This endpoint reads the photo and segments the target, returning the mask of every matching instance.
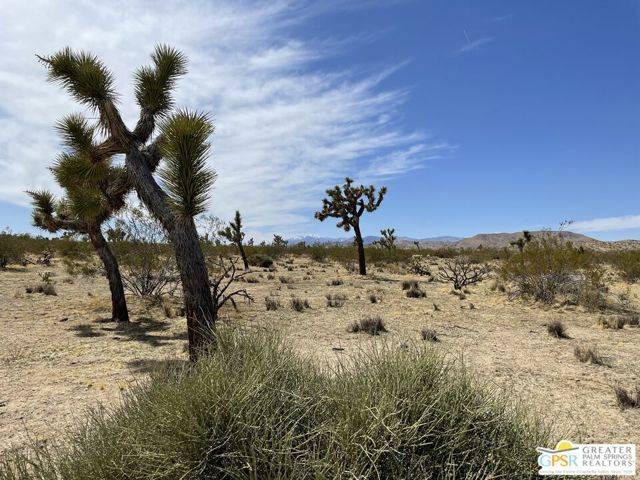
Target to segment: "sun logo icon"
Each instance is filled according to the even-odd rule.
[[[542,447],[537,447],[536,451],[540,453],[538,460],[538,464],[542,469],[549,468],[554,468],[573,467],[577,466],[577,457],[573,452],[579,449],[571,441],[565,440],[561,440],[556,445],[554,449],[549,449]]]

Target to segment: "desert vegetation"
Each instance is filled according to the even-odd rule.
[[[32,191],[33,223],[52,238],[0,232],[0,294],[12,304],[2,330],[0,418],[11,420],[0,432],[14,438],[0,459],[0,479],[193,478],[535,478],[536,447],[552,444],[556,428],[600,441],[638,440],[638,370],[640,250],[599,250],[572,243],[561,234],[530,231],[498,248],[428,247],[397,236],[394,228],[385,228],[377,241],[365,246],[362,217],[380,208],[388,189],[359,185],[351,178],[327,190],[316,220],[337,219],[337,227],[354,234],[353,243],[306,245],[274,233],[271,242],[246,240],[239,210],[228,224],[205,214],[216,174],[207,165],[213,126],[208,114],[174,108],[173,93],[178,79],[186,74],[186,58],[173,48],[158,45],[148,65],[135,70],[134,87],[139,117],[133,129],[126,126],[117,107],[114,76],[96,56],[67,49],[40,59],[52,79],[89,112],[64,117],[57,126],[65,148],[51,168],[63,194],[58,199],[46,191]],[[49,420],[79,399],[92,409],[81,426]],[[586,413],[577,425],[552,423],[577,421],[562,415],[561,409],[579,400]],[[45,439],[16,431],[19,421],[40,430]],[[52,442],[54,426],[69,433]],[[539,407],[554,411],[541,419]],[[127,203],[135,194],[141,205]]]

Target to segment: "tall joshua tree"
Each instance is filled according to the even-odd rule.
[[[395,235],[395,229],[391,228],[381,229],[381,238],[377,242],[380,246],[388,250],[394,250],[396,247],[396,243],[397,238]]]
[[[242,258],[245,270],[249,269],[247,258],[244,250],[243,243],[242,244],[245,235],[242,231],[242,224],[240,212],[236,210],[234,220],[230,221],[228,226],[224,229],[219,231],[218,234],[230,242],[236,245]]]
[[[315,213],[315,217],[321,221],[331,217],[340,219],[336,226],[348,232],[353,228],[355,236],[355,241],[358,251],[359,271],[360,275],[366,275],[366,266],[364,246],[360,226],[360,219],[364,212],[373,212],[379,207],[387,191],[386,187],[381,187],[376,197],[376,188],[372,184],[368,187],[362,186],[353,186],[353,180],[347,177],[343,186],[336,185],[333,189],[326,190],[328,198],[322,199],[323,207],[321,211]]]
[[[140,112],[136,125],[131,130],[126,126],[117,107],[113,75],[97,57],[83,52],[75,52],[68,48],[47,57],[38,57],[48,69],[50,80],[59,83],[79,102],[90,109],[98,118],[98,124],[103,134],[101,141],[88,144],[88,154],[94,170],[101,170],[113,155],[123,154],[128,188],[135,190],[139,198],[164,228],[172,244],[180,273],[187,319],[190,359],[197,360],[198,353],[208,340],[216,319],[208,274],[193,218],[204,211],[215,175],[206,165],[210,145],[208,139],[214,130],[207,114],[182,110],[174,111],[172,93],[178,78],[186,73],[186,58],[179,52],[167,46],[157,46],[151,57],[152,64],[138,69],[135,74],[135,95]],[[160,184],[153,174],[162,160],[163,165],[159,172]],[[113,201],[122,201],[128,190],[117,194]],[[152,138],[157,126],[159,134]]]
[[[110,216],[110,209],[104,205],[104,199],[97,190],[85,187],[67,191],[67,196],[57,202],[51,193],[46,191],[28,192],[33,200],[33,222],[35,226],[53,233],[61,231],[86,235],[103,263],[110,288],[112,305],[112,320],[119,322],[128,322],[129,318],[122,280],[117,261],[102,233],[101,225]]]

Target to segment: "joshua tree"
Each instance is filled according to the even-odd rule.
[[[96,142],[81,128],[80,135],[92,168],[86,174],[102,171],[114,155],[123,154],[126,174],[126,187],[118,191],[110,201],[121,201],[129,190],[134,189],[140,199],[163,226],[174,249],[176,260],[180,273],[187,319],[190,357],[195,360],[201,347],[207,343],[216,319],[208,275],[195,224],[194,217],[203,212],[216,175],[206,165],[210,145],[207,140],[214,130],[207,114],[180,110],[172,112],[173,104],[172,92],[178,78],[186,73],[186,59],[181,53],[167,46],[157,46],[152,56],[152,65],[139,68],[135,74],[135,95],[141,113],[134,128],[130,130],[125,124],[116,105],[116,96],[113,75],[97,57],[83,52],[75,52],[68,48],[48,57],[39,57],[48,69],[50,80],[59,83],[78,101],[98,117],[97,125],[104,135],[100,142]],[[153,175],[162,159],[163,166],[159,173],[162,188]],[[157,125],[160,129],[157,138],[151,139]]]
[[[249,269],[249,266],[242,242],[245,235],[242,231],[242,224],[240,212],[236,210],[234,220],[232,220],[226,228],[218,232],[219,235],[235,245],[238,249],[242,259],[245,271]]]
[[[518,240],[510,242],[510,245],[515,246],[517,247],[520,253],[524,250],[525,246],[532,241],[533,237],[531,233],[529,231],[525,230],[522,237],[518,238]]]
[[[59,201],[55,200],[52,194],[46,191],[34,192],[28,192],[33,200],[33,222],[35,226],[53,233],[63,231],[69,233],[79,233],[87,236],[103,264],[110,288],[112,305],[112,320],[119,322],[128,322],[129,318],[122,280],[118,263],[102,233],[101,224],[108,219],[111,212],[105,200],[96,189],[86,186],[67,189],[67,196]],[[63,164],[69,160],[62,159],[53,169],[56,176],[65,175]]]
[[[335,187],[326,191],[329,198],[323,199],[323,209],[315,214],[316,219],[323,221],[328,217],[332,217],[340,219],[336,226],[348,232],[352,227],[355,235],[355,242],[358,250],[359,270],[360,275],[366,275],[366,268],[364,246],[360,226],[360,218],[364,212],[373,212],[379,207],[386,193],[386,187],[381,187],[376,198],[376,188],[372,185],[368,187],[361,185],[357,187],[352,186],[353,180],[347,177],[344,185]]]
[[[381,229],[381,238],[377,242],[380,246],[389,250],[392,250],[396,248],[396,244],[395,243],[397,239],[395,235],[395,229],[391,228],[386,229]]]
[[[275,234],[274,233],[273,238],[272,245],[280,249],[284,249],[288,246],[288,241],[284,239],[281,235]]]
[[[417,250],[420,251],[421,249],[420,242],[416,240],[417,241],[413,241],[414,245],[415,245]]]

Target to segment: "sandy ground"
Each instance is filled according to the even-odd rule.
[[[627,326],[621,330],[606,330],[596,325],[599,314],[588,313],[577,307],[542,307],[537,304],[508,300],[506,294],[489,290],[490,280],[472,287],[464,301],[451,294],[451,285],[437,282],[421,284],[427,298],[407,298],[401,289],[400,280],[417,278],[397,271],[372,268],[367,279],[348,273],[338,265],[314,263],[305,258],[296,258],[293,264],[281,262],[272,279],[261,268],[251,274],[259,283],[242,283],[257,300],[252,304],[240,303],[238,312],[224,310],[225,321],[281,331],[295,348],[324,362],[333,362],[376,342],[386,342],[393,347],[419,342],[422,327],[434,328],[441,340],[432,347],[461,360],[485,380],[513,392],[514,396],[543,410],[558,431],[573,441],[640,444],[640,409],[621,411],[617,406],[612,387],[619,385],[630,388],[640,382],[640,329]],[[77,278],[72,282],[60,267],[31,266],[0,272],[0,451],[23,443],[29,438],[40,440],[55,439],[69,426],[81,419],[84,411],[100,402],[113,405],[124,390],[160,363],[185,361],[185,318],[167,318],[160,307],[150,306],[132,296],[128,299],[133,322],[127,326],[104,322],[110,311],[107,284],[103,278]],[[349,324],[368,315],[382,315],[390,332],[377,337],[347,332]],[[53,270],[58,296],[25,293],[25,286],[39,282],[39,273]],[[575,345],[594,345],[609,363],[609,367],[580,363],[574,356]],[[563,321],[571,338],[560,340],[547,335],[546,324],[555,318]],[[640,310],[640,285],[613,285],[612,292],[626,293]],[[347,300],[342,308],[327,308],[325,294],[346,294]],[[288,304],[294,295],[309,301],[312,308],[301,313],[293,311]],[[283,307],[276,311],[265,311],[264,297],[268,295],[278,298]],[[374,292],[382,301],[373,305],[368,298]],[[344,284],[328,287],[330,280],[340,278]],[[292,282],[281,283],[280,276]]]

